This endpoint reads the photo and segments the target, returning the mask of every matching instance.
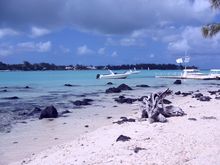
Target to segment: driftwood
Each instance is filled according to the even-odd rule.
[[[149,97],[145,97],[143,100],[143,105],[139,106],[142,111],[142,118],[148,118],[150,123],[157,122],[165,122],[167,121],[166,117],[178,116],[182,116],[185,114],[183,110],[181,108],[170,105],[168,106],[164,106],[164,101],[163,103],[164,98],[172,93],[173,92],[168,89],[165,92],[161,93],[152,93]]]

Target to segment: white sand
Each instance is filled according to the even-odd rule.
[[[138,121],[134,123],[125,123],[121,125],[114,124],[100,128],[92,132],[82,135],[71,142],[51,148],[33,156],[12,164],[47,165],[61,165],[104,164],[133,164],[135,165],[140,164],[147,165],[166,164],[170,165],[183,164],[214,165],[220,164],[220,100],[213,99],[209,102],[201,102],[190,97],[186,97],[176,96],[174,104],[180,106],[187,114],[186,116],[169,118],[167,123],[157,123],[149,124],[148,121]],[[120,134],[131,137],[131,140],[126,142],[116,142],[116,140]],[[145,148],[137,153],[133,152],[135,147]],[[213,115],[217,119],[203,119],[203,116],[209,117]],[[196,118],[196,121],[188,120],[188,118]],[[140,113],[134,117],[138,118]],[[131,107],[129,104],[127,107]]]

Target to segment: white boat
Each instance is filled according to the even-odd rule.
[[[204,80],[214,80],[218,79],[217,77],[212,75],[199,72],[199,70],[197,69],[184,69],[182,74],[179,76],[155,76],[158,78],[166,78],[181,79],[189,79]]]
[[[97,74],[96,79],[124,79],[128,77],[131,73],[127,72],[123,73],[114,73],[113,71],[109,70],[110,74]]]
[[[135,69],[137,68],[132,69],[134,70],[129,69],[131,70],[127,71],[127,73],[132,74],[137,74],[141,72]]]
[[[220,69],[211,69],[210,72],[210,76],[217,77],[215,78],[220,79]]]

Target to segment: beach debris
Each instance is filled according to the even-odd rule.
[[[127,98],[123,96],[119,96],[119,97],[114,99],[115,101],[122,104],[125,103],[131,104],[136,101],[137,101],[137,99]]]
[[[121,141],[123,142],[128,141],[132,138],[129,137],[124,135],[120,135],[116,140],[116,142]]]
[[[113,118],[110,116],[105,117],[108,119],[109,119]]]
[[[178,84],[176,85],[182,84],[181,80],[177,80],[172,84]]]
[[[140,84],[142,85],[136,85],[136,87],[141,87],[146,88],[151,86],[144,84]]]
[[[208,96],[202,96],[198,99],[201,101],[210,101],[212,98]]]
[[[109,82],[105,85],[113,85],[113,83],[111,82]]]
[[[85,125],[84,127],[88,128],[89,126],[90,125]]]
[[[122,84],[117,87],[117,88],[121,90],[132,90],[132,88],[125,84]]]
[[[16,96],[11,96],[13,97],[4,97],[3,99],[13,100],[18,99],[20,98]]]
[[[57,118],[58,117],[58,113],[56,108],[55,107],[51,105],[51,106],[46,107],[45,109],[41,111],[39,119],[48,118]]]
[[[213,116],[203,116],[202,119],[210,119],[208,120],[212,119],[216,120],[217,118]]]
[[[181,91],[177,91],[176,93],[175,91],[175,95],[180,95],[181,93]]]
[[[115,123],[120,125],[121,124],[122,124],[126,122],[135,122],[135,119],[131,118],[123,117],[119,118],[122,119],[112,123],[115,124]]]
[[[134,149],[135,154],[136,153],[137,153],[141,150],[146,150],[146,148],[136,147]]]
[[[30,87],[29,86],[25,86],[24,88],[29,89]]]
[[[198,121],[197,120],[196,118],[188,118],[188,120],[194,121]]]
[[[90,105],[91,105],[91,102],[95,100],[89,99],[83,99],[82,101],[80,100],[73,101],[72,103],[77,106]]]
[[[166,96],[171,94],[172,93],[168,88],[165,92],[161,93],[152,93],[148,98],[144,98],[143,103],[144,104],[140,106],[141,111],[142,109],[142,113],[141,117],[144,118],[148,118],[150,123],[157,122],[165,122],[167,121],[166,117],[178,116],[182,116],[185,115],[184,111],[180,108],[172,105],[166,106],[165,107],[163,101]]]
[[[105,92],[106,93],[120,93],[122,91],[120,89],[113,87],[112,88],[108,88]]]

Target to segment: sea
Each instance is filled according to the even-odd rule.
[[[204,89],[208,90],[213,87],[220,87],[220,80],[214,80],[205,81],[201,80],[183,80],[181,85],[172,84],[176,79],[155,78],[155,76],[170,75],[181,75],[181,70],[140,70],[140,73],[131,75],[126,79],[96,79],[96,74],[109,74],[106,70],[78,70],[76,71],[1,71],[0,74],[0,147],[0,163],[7,163],[19,160],[34,153],[37,153],[54,145],[69,141],[82,134],[112,123],[114,121],[120,119],[121,116],[129,116],[139,109],[137,105],[131,105],[128,109],[127,105],[115,103],[114,99],[121,95],[133,98],[139,98],[144,95],[148,95],[153,92],[157,92],[165,90],[168,88],[174,91],[188,92],[200,89]],[[72,113],[61,115],[58,119],[52,120],[39,120],[37,116],[32,116],[26,115],[36,107],[43,109],[51,104],[58,110],[59,114],[67,110]],[[119,86],[121,84],[128,84],[133,90],[115,94],[105,94],[106,89]],[[84,98],[93,99],[92,105],[76,107],[73,103],[73,101],[86,99]],[[151,86],[147,88],[136,87],[136,85],[142,85],[142,84]],[[126,70],[113,71],[120,74],[126,71]],[[17,97],[17,99],[8,99],[11,97]],[[108,82],[112,82],[112,85],[107,85]],[[70,84],[73,86],[65,86],[65,84]],[[209,72],[204,70],[204,73]]]
[[[18,114],[24,111],[31,111],[35,107],[45,108],[45,106],[53,105],[60,109],[64,110],[73,107],[72,101],[79,100],[82,98],[95,98],[99,100],[106,96],[105,90],[110,87],[115,87],[123,83],[128,85],[137,90],[144,90],[135,86],[138,85],[145,84],[150,86],[150,88],[144,89],[148,93],[165,88],[170,88],[173,90],[180,90],[179,86],[173,84],[174,80],[170,79],[155,78],[155,76],[168,75],[181,75],[181,70],[143,70],[138,74],[131,75],[126,79],[96,79],[96,74],[106,74],[109,72],[105,70],[86,70],[81,71],[7,71],[0,72],[0,114],[10,116]],[[220,81],[183,80],[185,81],[181,86],[181,90],[189,90],[196,86],[203,86],[217,83]],[[4,125],[8,124],[10,117],[0,122],[0,130],[3,130]],[[6,98],[15,96],[19,98],[12,100]],[[120,70],[113,72],[117,73],[122,73],[126,71]],[[111,86],[107,85],[108,82],[113,82]],[[66,84],[71,84],[71,87],[64,85]],[[205,69],[203,72],[206,73]]]

